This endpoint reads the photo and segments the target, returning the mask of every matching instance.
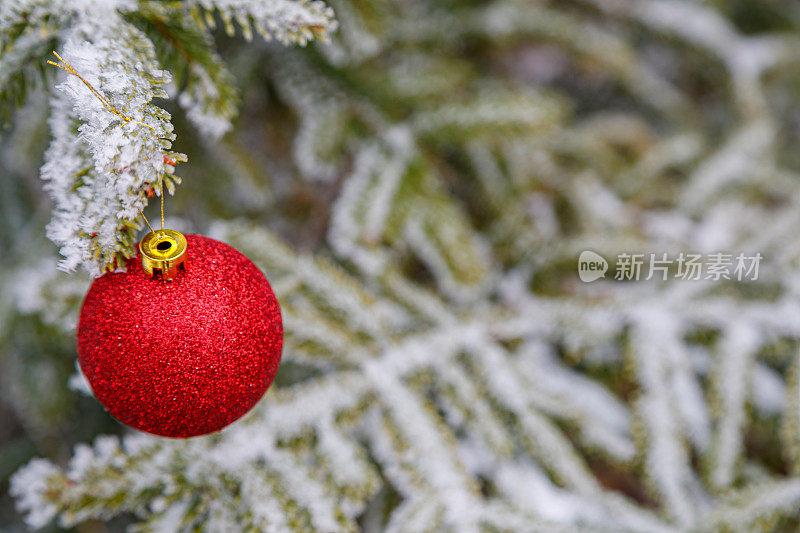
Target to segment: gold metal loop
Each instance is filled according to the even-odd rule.
[[[181,266],[185,269],[185,263],[187,256],[187,242],[185,236],[175,230],[163,229],[162,230],[152,231],[144,236],[139,245],[143,269],[151,277],[159,275],[166,280],[170,280],[176,277]]]

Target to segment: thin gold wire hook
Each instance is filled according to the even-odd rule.
[[[84,78],[65,60],[55,51],[52,52],[61,63],[56,63],[50,60],[47,61],[48,64],[55,66],[64,70],[68,73],[75,76],[82,81],[104,106],[108,110],[126,123],[132,121],[132,117],[126,116],[115,107],[97,90]],[[148,127],[156,133],[156,129],[151,125],[138,121],[133,121],[137,124]]]
[[[149,229],[150,229],[151,233],[154,232],[154,231],[149,222],[144,214],[141,210],[142,209],[138,209],[139,213],[140,213]],[[162,229],[163,231],[163,226]]]

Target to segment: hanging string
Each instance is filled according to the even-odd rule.
[[[84,78],[65,60],[55,51],[53,51],[54,56],[61,62],[59,64],[48,59],[47,63],[62,69],[68,73],[77,77],[103,105],[107,110],[119,118],[125,123],[132,122],[147,127],[156,133],[156,129],[152,126],[141,121],[134,121],[132,117],[125,115],[119,110]],[[161,231],[164,231],[164,196],[163,177],[160,181],[161,191]],[[151,232],[155,232],[141,209],[137,209]],[[174,166],[174,162],[164,155],[164,162]],[[118,176],[116,169],[110,169],[114,174]]]
[[[132,117],[126,116],[115,107],[97,90],[84,78],[65,60],[54,50],[53,53],[60,62],[58,63],[48,60],[47,63],[62,69],[81,80],[106,108],[108,110],[126,123],[132,121]],[[135,123],[149,128],[156,133],[156,129],[151,125],[138,121],[133,121]]]

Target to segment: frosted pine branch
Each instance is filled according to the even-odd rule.
[[[196,16],[201,8],[218,11],[228,27],[234,19],[249,34],[251,25],[267,38],[273,37],[286,44],[305,43],[314,38],[324,39],[335,26],[332,10],[321,2],[278,0],[264,3],[237,1],[167,4],[123,0],[103,2],[14,0],[0,5],[0,99],[14,98],[16,87],[28,79],[28,63],[43,63],[51,45],[57,47],[68,62],[110,103],[113,113],[77,78],[69,76],[57,86],[61,94],[52,97],[51,129],[54,137],[41,173],[55,204],[48,234],[64,257],[58,267],[69,271],[81,266],[93,276],[121,267],[133,253],[137,230],[143,226],[138,212],[146,206],[148,195],[173,192],[180,179],[173,175],[175,165],[186,157],[170,149],[174,137],[170,114],[152,103],[153,98],[167,98],[173,77],[156,60],[157,51],[167,59],[167,67],[187,74],[185,88],[177,98],[189,117],[207,135],[218,138],[229,129],[237,102],[231,76],[214,51],[211,36]]]
[[[150,103],[153,98],[167,96],[161,86],[169,81],[168,73],[157,69],[153,51],[144,37],[130,26],[110,27],[106,38],[95,37],[95,43],[67,43],[62,55],[91,85],[102,88],[102,95],[124,118],[109,110],[78,77],[70,75],[58,86],[72,101],[68,103],[61,97],[54,98],[51,123],[54,139],[47,153],[47,161],[42,169],[42,176],[55,203],[54,217],[48,228],[48,236],[59,245],[63,258],[59,267],[70,271],[81,264],[93,276],[124,265],[124,259],[131,255],[136,230],[143,225],[138,212],[146,206],[146,191],[171,192],[180,179],[173,177],[175,163],[186,157],[170,150],[173,134],[169,114]],[[136,43],[135,49],[122,43]]]

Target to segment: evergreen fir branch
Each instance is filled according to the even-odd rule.
[[[324,41],[328,39],[328,34],[336,29],[336,24],[333,18],[333,10],[325,5],[321,0],[271,0],[261,3],[257,3],[240,0],[191,0],[190,5],[195,8],[203,10],[207,24],[213,28],[215,24],[212,13],[218,13],[222,19],[225,31],[230,35],[234,35],[234,22],[238,25],[247,40],[251,40],[253,29],[266,40],[275,39],[284,44],[298,44],[303,46],[313,39]]]
[[[231,128],[230,122],[236,115],[239,102],[237,93],[232,76],[213,48],[213,39],[204,25],[200,25],[195,17],[191,17],[181,3],[144,1],[139,3],[139,9],[126,15],[127,19],[145,32],[154,44],[159,61],[171,72],[179,89],[178,102],[187,112],[187,116],[201,132],[213,138],[219,138]]]
[[[64,257],[59,266],[68,271],[82,265],[93,277],[124,265],[124,260],[132,255],[135,232],[140,227],[139,214],[146,204],[146,190],[172,192],[179,179],[173,176],[175,163],[185,160],[185,155],[170,150],[173,135],[169,114],[150,104],[152,98],[166,96],[161,86],[170,79],[164,71],[157,70],[153,50],[148,41],[134,28],[121,22],[104,37],[96,36],[96,44],[66,45],[64,55],[90,84],[104,87],[104,97],[115,110],[113,114],[78,77],[70,76],[58,87],[75,101],[71,106],[62,96],[54,98],[51,128],[55,138],[47,153],[48,161],[42,169],[42,176],[56,204],[53,220],[48,228],[48,237],[61,246],[60,251]],[[126,57],[117,51],[120,42],[125,42],[130,55]],[[85,123],[77,127],[78,120]],[[127,71],[127,76],[118,75]]]
[[[782,426],[780,432],[781,441],[785,450],[786,459],[793,474],[800,472],[800,367],[797,358],[790,367],[787,378],[787,385],[785,393],[784,406],[785,412],[782,421]]]
[[[797,479],[764,482],[728,494],[725,498],[709,515],[705,520],[703,530],[708,531],[720,531],[741,532],[757,530],[765,531],[774,530],[778,522],[778,518],[795,515],[800,498],[800,484]]]
[[[52,77],[45,67],[45,61],[55,46],[55,39],[43,29],[37,32],[29,31],[22,37],[15,39],[12,49],[3,51],[0,55],[0,118],[4,123],[9,121],[13,110],[22,107],[26,98],[33,89],[49,81]]]
[[[386,16],[388,12],[387,6],[379,3],[354,2],[334,0],[328,2],[336,14],[337,31],[332,36],[330,45],[320,50],[335,63],[358,63],[363,60],[374,57],[382,51],[385,43],[378,35],[387,30],[387,23]]]
[[[394,245],[407,244],[417,257],[429,268],[444,291],[455,298],[464,301],[472,297],[486,279],[489,269],[484,243],[470,235],[464,215],[441,192],[436,182],[424,178],[427,171],[414,161],[415,147],[407,130],[398,128],[389,132],[385,142],[366,146],[357,157],[354,170],[334,208],[331,232],[331,242],[339,254],[353,261],[366,271],[376,275],[385,267],[385,253],[380,251],[382,240]],[[464,242],[471,242],[469,247],[463,247]]]
[[[550,129],[556,124],[562,122],[563,106],[554,98],[529,92],[509,91],[494,88],[479,93],[466,102],[448,102],[434,110],[418,113],[412,120],[413,128],[418,135],[430,137],[438,142],[446,142],[454,138],[462,142],[473,137],[496,138],[499,134],[520,135]]]
[[[636,354],[635,366],[638,380],[642,387],[642,395],[637,401],[638,422],[642,432],[643,446],[647,447],[642,454],[645,462],[644,466],[656,494],[664,503],[668,516],[682,528],[693,528],[697,521],[693,492],[696,488],[687,448],[683,441],[681,421],[670,408],[675,395],[670,386],[672,367],[670,353],[674,348],[680,331],[667,314],[654,310],[641,311],[641,318],[632,336],[632,352]]]
[[[249,418],[247,434],[224,434],[221,440],[215,437],[195,439],[188,448],[178,441],[167,441],[143,435],[127,437],[121,442],[114,437],[99,438],[92,447],[79,446],[67,471],[62,474],[44,462],[34,462],[16,478],[14,491],[22,497],[20,508],[33,511],[38,504],[54,505],[61,509],[60,523],[66,527],[91,518],[107,518],[122,512],[135,512],[149,519],[140,526],[146,531],[168,523],[175,529],[188,531],[198,527],[211,531],[230,523],[242,522],[254,501],[241,508],[242,515],[230,515],[230,509],[238,507],[230,494],[238,487],[261,487],[254,493],[239,492],[247,497],[263,496],[263,505],[279,512],[274,516],[261,516],[268,526],[283,521],[293,529],[323,525],[323,529],[334,531],[351,530],[336,497],[330,492],[337,482],[330,477],[330,486],[316,486],[318,501],[310,493],[316,482],[311,476],[301,474],[309,459],[301,461],[300,449],[292,451],[292,438],[302,437],[306,432],[331,419],[338,410],[356,408],[361,394],[358,388],[336,402],[311,403],[349,381],[347,375],[340,375],[335,381],[317,382],[312,386],[288,391],[271,403],[269,429]],[[364,499],[374,491],[375,478],[367,462],[363,462],[356,476],[351,475],[343,480],[352,497],[359,499],[350,511],[357,513]],[[241,451],[245,442],[259,442],[246,457],[229,451]],[[151,467],[143,471],[130,466],[143,460],[151,461]],[[257,516],[249,515],[255,528],[266,526]],[[30,517],[35,522],[52,518],[52,513]],[[209,458],[215,466],[195,468]],[[304,409],[307,415],[298,419],[296,415],[298,409]],[[247,462],[251,466],[242,470],[240,462]],[[46,472],[46,477],[39,484],[40,476]],[[239,462],[230,463],[235,456]]]
[[[720,350],[727,355],[719,358],[718,366],[712,379],[715,407],[714,411],[717,415],[713,446],[708,455],[710,466],[709,476],[712,486],[718,489],[726,489],[736,481],[734,476],[736,463],[744,447],[742,431],[746,419],[745,408],[750,396],[747,391],[753,388],[747,380],[753,373],[751,367],[758,344],[758,333],[745,324],[735,324],[724,332],[720,344]]]

